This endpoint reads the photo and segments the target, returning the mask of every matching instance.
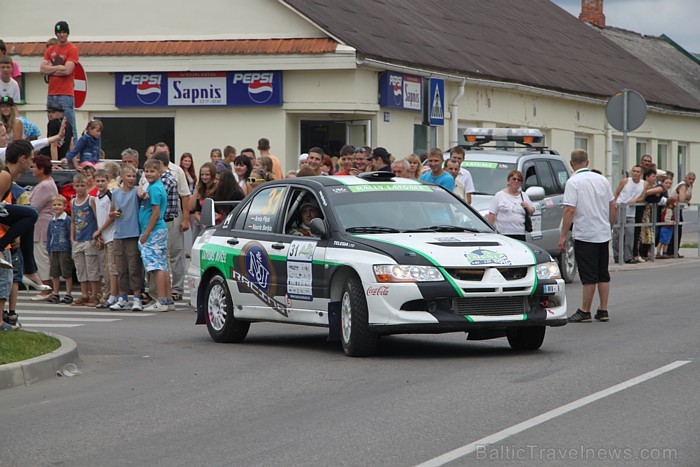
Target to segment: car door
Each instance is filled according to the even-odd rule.
[[[227,242],[235,252],[231,265],[231,280],[229,285],[234,303],[234,316],[242,318],[272,320],[284,320],[287,316],[287,306],[279,297],[285,295],[277,290],[277,276],[285,273],[284,244],[280,242],[285,200],[289,187],[282,185],[273,185],[255,193],[233,221]]]
[[[542,245],[550,252],[556,251],[563,212],[563,187],[558,181],[551,163],[559,162],[557,161],[543,158],[530,161],[535,172],[537,181],[536,185],[542,187],[545,192],[545,198],[540,202],[541,214]],[[562,162],[560,162],[565,174],[568,174]]]

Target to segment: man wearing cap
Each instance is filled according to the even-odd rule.
[[[69,27],[66,21],[59,21],[55,26],[54,31],[59,44],[47,48],[40,66],[40,72],[49,77],[48,88],[47,106],[57,105],[61,107],[73,130],[73,139],[77,140],[74,104],[74,85],[73,74],[75,67],[79,60],[79,55],[77,47],[68,41]]]
[[[385,148],[381,147],[376,147],[371,154],[367,156],[368,165],[367,170],[377,171],[381,171],[392,172],[390,163],[391,155]]]
[[[302,205],[300,210],[301,224],[296,228],[289,231],[291,235],[305,236],[309,237],[312,236],[310,224],[313,219],[321,217],[321,211],[317,203],[314,199],[307,199]]]
[[[54,161],[58,161],[64,158],[70,149],[72,141],[73,127],[66,121],[65,137],[53,143],[48,147],[41,149],[40,154],[48,156]],[[59,105],[54,104],[47,107],[48,118],[47,129],[47,135],[50,137],[58,134],[64,117],[63,112],[63,108]]]

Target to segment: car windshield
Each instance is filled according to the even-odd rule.
[[[475,194],[494,195],[505,187],[507,183],[507,177],[509,173],[517,168],[515,164],[488,161],[466,160],[461,165],[470,172],[475,188]]]
[[[425,185],[403,185],[399,183],[376,184],[344,187],[332,190],[332,206],[341,228],[350,233],[390,233],[432,231],[445,232],[493,232],[490,226],[466,205],[441,188]],[[357,189],[362,191],[351,191]]]

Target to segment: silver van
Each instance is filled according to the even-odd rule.
[[[461,166],[470,171],[476,192],[472,195],[472,206],[480,212],[482,216],[487,217],[489,204],[494,194],[506,187],[508,173],[512,170],[520,170],[524,176],[523,188],[533,202],[536,210],[532,218],[534,230],[526,235],[528,241],[544,249],[559,262],[562,276],[566,283],[572,282],[576,273],[576,264],[574,256],[574,244],[570,232],[564,253],[559,250],[558,244],[563,213],[563,196],[565,185],[571,174],[569,166],[556,151],[534,145],[542,142],[544,136],[539,130],[529,129],[503,129],[469,128],[463,133],[467,143],[465,160]]]

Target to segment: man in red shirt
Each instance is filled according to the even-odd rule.
[[[62,107],[65,115],[73,129],[73,140],[77,141],[77,134],[74,105],[74,83],[73,74],[75,67],[79,60],[79,55],[77,47],[68,41],[69,27],[66,21],[59,21],[55,26],[55,35],[59,43],[48,48],[45,53],[40,68],[41,73],[49,77],[48,88],[47,107],[56,106]]]
[[[339,175],[355,175],[359,172],[353,168],[354,157],[355,147],[351,145],[346,145],[341,148],[339,156],[339,162],[340,170],[333,175],[341,176]]]

